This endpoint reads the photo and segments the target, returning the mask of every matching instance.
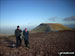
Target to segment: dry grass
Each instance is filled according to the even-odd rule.
[[[60,32],[52,32],[45,34],[47,33],[36,33],[30,34],[30,39],[29,37],[30,45],[30,49],[27,49],[24,44],[24,42],[23,42],[21,47],[17,48],[13,47],[15,48],[7,47],[10,46],[11,43],[14,43],[15,45],[16,40],[14,39],[16,38],[11,36],[10,38],[8,37],[9,38],[1,37],[0,38],[0,56],[58,56],[58,52],[63,51],[69,51],[67,52],[71,51],[75,51],[75,32],[73,31],[64,31]]]

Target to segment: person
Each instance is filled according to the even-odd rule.
[[[20,45],[21,47],[21,41],[22,43],[20,36],[21,36],[21,32],[22,32],[19,25],[18,27],[17,25],[17,29],[15,30],[16,42],[16,47],[17,49]]]
[[[29,32],[26,27],[24,31],[23,30],[24,40],[25,44],[27,48],[30,48],[29,43]]]

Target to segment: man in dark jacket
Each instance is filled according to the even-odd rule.
[[[23,30],[24,40],[26,47],[30,48],[29,43],[29,31],[28,33],[27,28],[25,28],[24,32]]]
[[[16,42],[16,47],[21,46],[21,41],[22,43],[20,36],[21,36],[21,32],[23,31],[21,31],[19,26],[18,25],[16,30],[15,30]]]

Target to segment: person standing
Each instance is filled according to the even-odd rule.
[[[16,47],[17,49],[20,45],[21,47],[21,41],[22,43],[21,37],[20,39],[21,33],[22,32],[19,25],[18,27],[17,25],[17,29],[15,30],[16,42]]]
[[[25,44],[27,48],[30,48],[29,43],[29,32],[26,27],[24,31],[23,30],[24,40]]]

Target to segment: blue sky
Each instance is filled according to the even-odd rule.
[[[12,26],[18,26],[16,25],[25,26],[35,26],[40,24],[41,23],[62,23],[63,24],[68,23],[68,24],[73,23],[75,22],[75,21],[69,21],[69,23],[68,22],[68,21],[65,22],[63,19],[67,17],[75,16],[75,0],[0,0],[0,26],[2,27],[9,26],[7,27]]]

